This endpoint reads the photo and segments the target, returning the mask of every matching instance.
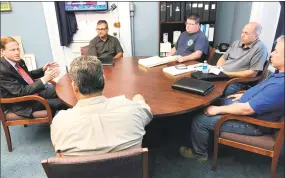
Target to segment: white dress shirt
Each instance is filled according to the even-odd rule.
[[[71,109],[60,111],[53,120],[51,126],[51,139],[56,152],[60,151],[65,156],[75,156],[88,155],[103,154],[103,153],[120,151],[126,149],[136,147],[141,147],[143,136],[145,133],[145,127],[151,120],[153,116],[149,107],[143,100],[139,101],[133,101],[129,100],[124,97],[110,98],[109,99],[103,96],[99,96],[91,98],[79,100],[77,104]]]

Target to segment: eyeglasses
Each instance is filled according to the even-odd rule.
[[[198,24],[196,23],[192,24],[194,23],[189,23],[185,22],[185,25],[193,25],[191,26]]]
[[[96,28],[97,31],[102,31],[108,29],[106,28]]]

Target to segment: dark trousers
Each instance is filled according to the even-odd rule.
[[[68,108],[68,106],[67,106],[59,99],[57,95],[54,87],[47,87],[46,89],[38,93],[39,95],[40,96],[46,99],[52,111],[53,116],[55,115],[56,111],[63,110],[69,109]],[[33,105],[33,111],[45,110],[45,109],[44,105],[38,102],[35,102]]]
[[[205,115],[203,111],[200,111],[194,118],[192,124],[191,135],[191,139],[193,151],[197,156],[206,157],[208,157],[208,145],[210,134],[210,132],[215,130],[215,126],[218,121],[224,115],[209,116]],[[227,132],[240,134],[244,135],[255,136],[263,135],[263,133],[254,125],[246,123],[239,121],[227,121],[222,125],[221,130],[223,132]],[[219,103],[222,105],[227,105],[232,103],[232,99],[220,99]]]

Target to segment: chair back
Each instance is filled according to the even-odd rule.
[[[210,46],[209,47],[209,51],[207,60],[208,64],[212,65],[213,61],[213,57],[215,53],[215,48],[214,48]]]
[[[260,83],[261,82],[267,77],[268,69],[270,63],[269,59],[267,60],[266,60],[264,64],[263,71],[261,71],[256,75],[261,77],[259,81],[257,82]]]
[[[81,56],[86,56],[88,53],[88,47],[90,46],[86,45],[88,46],[81,47]]]
[[[134,148],[127,150],[118,152],[110,153],[99,155],[88,156],[68,157],[64,157],[50,158],[42,161],[42,165],[48,177],[49,178],[60,178],[64,177],[69,178],[83,178],[88,177],[109,178],[113,177],[120,178],[148,178],[148,148]]]

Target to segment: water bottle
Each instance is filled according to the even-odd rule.
[[[206,60],[205,60],[202,66],[202,73],[208,73],[208,65]]]

